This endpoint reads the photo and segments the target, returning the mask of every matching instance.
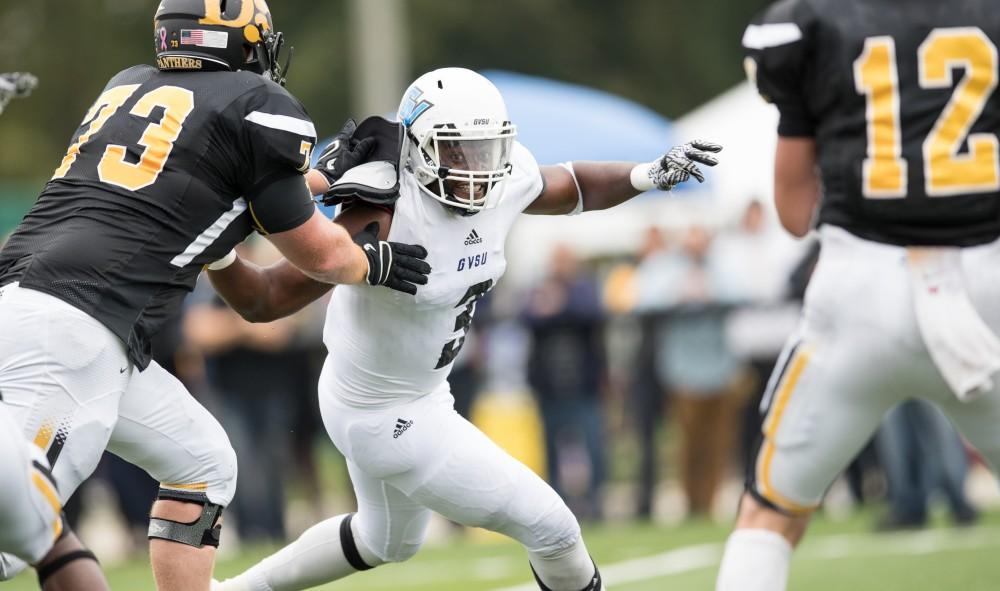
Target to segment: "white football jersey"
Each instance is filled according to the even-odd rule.
[[[423,245],[428,251],[427,261],[433,268],[426,285],[419,287],[416,297],[380,286],[342,285],[335,288],[327,311],[324,339],[328,352],[322,387],[349,404],[369,407],[390,406],[448,388],[446,379],[469,330],[477,301],[496,284],[506,269],[504,249],[507,236],[518,215],[540,195],[544,185],[539,167],[531,153],[517,142],[512,151],[512,171],[502,200],[496,207],[466,216],[424,194],[412,172],[403,171],[388,240]]]

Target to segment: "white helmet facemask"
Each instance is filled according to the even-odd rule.
[[[510,163],[516,129],[507,119],[506,108],[496,88],[486,79],[472,71],[455,68],[447,68],[425,74],[408,89],[400,108],[399,117],[406,130],[408,149],[408,166],[427,195],[449,206],[471,213],[494,207],[501,202],[512,168]]]
[[[510,157],[515,131],[512,125],[506,123],[500,126],[461,131],[447,128],[438,128],[425,135],[420,147],[426,166],[432,171],[436,171],[436,194],[445,199],[447,204],[473,211],[477,211],[496,206],[501,200],[511,168]]]

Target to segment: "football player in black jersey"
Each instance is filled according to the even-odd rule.
[[[832,480],[871,437],[887,410],[907,397],[922,397],[941,407],[995,468],[1000,464],[1000,395],[995,378],[1000,362],[1000,202],[1000,97],[997,93],[1000,14],[992,0],[947,3],[930,0],[782,0],[770,6],[746,31],[743,40],[749,77],[780,112],[775,172],[775,201],[782,224],[799,237],[818,225],[823,250],[807,291],[801,325],[787,345],[764,398],[761,446],[751,467],[735,530],[729,538],[717,582],[717,591],[774,591],[786,589],[791,552]]]
[[[371,230],[352,237],[317,211],[304,178],[317,134],[302,105],[282,87],[284,75],[278,61],[283,36],[274,29],[265,0],[162,0],[156,12],[152,34],[157,66],[138,65],[115,75],[87,113],[66,154],[37,201],[0,252],[0,391],[26,435],[47,452],[64,501],[93,470],[105,447],[146,469],[162,483],[149,528],[152,565],[159,589],[208,590],[222,509],[232,498],[236,472],[231,447],[217,422],[150,358],[150,338],[178,308],[204,266],[220,260],[253,231],[263,234],[301,271],[320,282],[379,284],[413,294],[429,272],[422,247],[381,242]],[[5,561],[4,578],[18,569],[11,561]]]

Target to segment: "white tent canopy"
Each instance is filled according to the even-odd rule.
[[[742,83],[673,122],[672,135],[678,143],[700,138],[724,145],[719,165],[708,172],[710,180],[702,191],[690,191],[674,196],[653,194],[606,212],[595,212],[575,217],[523,216],[515,226],[507,245],[508,280],[517,283],[528,281],[544,272],[548,259],[547,254],[556,243],[569,244],[584,256],[635,252],[644,230],[653,225],[668,228],[678,228],[696,221],[711,226],[724,225],[736,219],[750,199],[758,198],[770,207],[773,184],[773,158],[776,141],[777,111],[763,101],[749,83]]]
[[[727,216],[742,209],[744,204],[755,197],[770,204],[773,188],[773,166],[778,114],[775,108],[763,101],[751,84],[744,82],[696,109],[674,123],[674,133],[679,142],[702,138],[722,144],[725,150],[720,154],[721,164],[711,171],[713,181],[712,191]]]

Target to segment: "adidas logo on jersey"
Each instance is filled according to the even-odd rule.
[[[401,419],[397,419],[396,425],[393,434],[393,438],[396,439],[400,437],[404,432],[412,426],[414,422],[412,420],[408,421]]]
[[[465,240],[464,244],[467,246],[483,243],[483,239],[480,237],[474,228],[470,233]]]

